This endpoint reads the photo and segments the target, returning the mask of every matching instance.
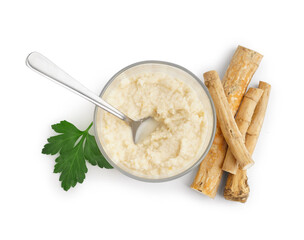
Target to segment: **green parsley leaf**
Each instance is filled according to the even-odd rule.
[[[58,124],[56,124],[52,125],[52,129],[56,132],[58,133],[62,133],[62,134],[48,138],[47,140],[49,143],[45,145],[41,152],[44,154],[49,154],[54,155],[59,152],[65,152],[70,150],[74,147],[75,143],[83,133],[83,132],[78,129],[72,124],[66,121],[62,121]]]
[[[86,139],[86,143],[84,149],[84,155],[88,162],[95,166],[96,165],[97,165],[102,168],[104,167],[105,168],[109,169],[113,168],[106,160],[101,153],[96,143],[95,138],[91,135],[88,134]]]
[[[54,173],[61,173],[59,180],[63,183],[61,185],[63,189],[67,191],[70,187],[74,187],[77,183],[77,182],[82,183],[88,170],[86,166],[86,163],[84,157],[83,145],[84,141],[84,137],[82,137],[82,138],[76,146],[69,151],[63,153],[58,157],[56,159],[56,164],[54,168]]]
[[[52,125],[52,129],[56,132],[61,134],[48,138],[48,142],[42,150],[42,154],[49,154],[53,155],[59,153],[59,155],[55,161],[54,173],[60,173],[60,179],[62,188],[67,191],[78,183],[82,183],[88,170],[86,166],[86,160],[93,165],[98,165],[99,167],[108,169],[113,168],[102,155],[97,145],[94,137],[88,133],[93,123],[84,131],[81,131],[72,124],[66,121],[61,121],[60,123]]]

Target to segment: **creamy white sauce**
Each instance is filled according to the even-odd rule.
[[[148,178],[161,178],[173,176],[183,171],[196,162],[206,139],[206,135],[208,123],[203,103],[198,97],[197,93],[189,86],[185,83],[177,79],[164,74],[156,73],[155,74],[147,73],[123,79],[106,97],[106,101],[133,119],[137,120],[151,116],[160,123],[155,130],[136,145],[133,142],[131,130],[126,123],[106,112],[101,116],[101,133],[103,146],[107,154],[116,164],[126,171],[138,176]]]

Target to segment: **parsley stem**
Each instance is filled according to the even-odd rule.
[[[92,126],[93,124],[93,122],[91,122],[91,124],[89,126],[84,132],[87,133]]]

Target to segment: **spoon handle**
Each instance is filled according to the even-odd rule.
[[[36,52],[31,52],[28,56],[26,60],[26,65],[33,70],[54,81],[65,87],[75,93],[90,101],[96,105],[114,115],[124,121],[128,120],[128,117],[118,110],[113,107],[102,99],[97,95],[88,89],[79,82],[69,75],[40,53]]]

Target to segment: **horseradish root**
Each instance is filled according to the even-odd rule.
[[[235,119],[236,122],[239,130],[242,135],[244,140],[245,140],[246,133],[251,122],[252,117],[257,104],[261,97],[263,93],[263,90],[258,88],[250,88],[247,93],[246,93],[238,111],[237,115]],[[235,174],[236,174],[238,168],[238,164],[231,151],[230,148],[228,148],[222,169],[223,170],[230,173]]]
[[[223,85],[225,93],[233,115],[235,114],[238,108],[249,83],[258,66],[262,59],[262,55],[252,50],[239,46],[238,46],[227,69],[223,79]],[[227,149],[227,145],[218,124],[217,125],[214,141],[207,155],[202,162],[191,186],[192,189],[199,191],[212,198],[214,198],[218,189],[222,175],[222,166],[225,155]]]
[[[224,194],[225,199],[233,201],[237,201],[243,203],[247,201],[249,195],[250,189],[247,180],[248,180],[247,175],[247,170],[243,170],[237,169],[237,170],[236,174],[230,174],[229,172],[227,179],[225,187]]]
[[[262,126],[264,119],[269,98],[270,91],[271,87],[270,85],[264,82],[260,82],[259,87],[261,89],[264,91],[262,96],[256,107],[252,120],[247,132],[246,137],[245,144],[250,154],[252,154],[255,148]],[[244,203],[247,201],[249,194],[250,190],[247,181],[247,171],[238,169],[235,175],[229,173],[227,180],[224,192],[225,199],[234,201],[238,201]]]
[[[252,154],[256,145],[259,136],[263,123],[266,111],[270,93],[271,87],[271,85],[265,82],[261,81],[260,80],[259,87],[259,88],[263,90],[264,92],[255,110],[254,114],[252,118],[252,121],[248,129],[246,136],[246,146],[249,152]]]
[[[223,86],[219,77],[216,71],[211,71],[204,73],[205,84],[207,87],[213,100],[215,106],[218,122],[224,137],[232,153],[237,161],[240,168],[242,169],[246,169],[253,165],[254,163],[245,145],[244,139],[241,133],[238,128],[233,115],[231,111],[226,97],[224,91]]]

